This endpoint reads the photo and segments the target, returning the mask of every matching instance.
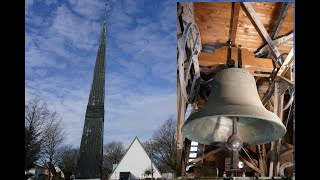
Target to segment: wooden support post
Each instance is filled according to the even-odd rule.
[[[277,143],[276,156],[276,160],[275,175],[277,176],[279,175],[280,161],[281,150],[282,144],[282,138],[280,138]]]
[[[277,104],[277,108],[275,112],[277,114],[281,121],[283,120],[283,111],[284,95],[282,91],[281,92],[281,86],[280,82],[276,82],[275,87],[275,95],[274,93],[275,99],[274,104]],[[275,153],[275,161],[274,174],[275,176],[279,174],[278,173],[280,166],[280,161],[281,143],[281,138],[276,141],[277,143],[277,145]]]
[[[279,57],[280,55],[279,51],[277,50],[276,46],[274,46],[272,42],[272,38],[271,38],[263,25],[259,19],[258,16],[253,8],[249,2],[242,2],[245,11],[248,15],[248,16],[252,21],[257,29],[257,30],[263,37],[266,41],[270,47],[275,56],[275,57]]]
[[[276,165],[278,164],[279,158],[276,158],[280,156],[281,146],[281,141],[274,141],[272,143],[271,141],[270,158],[269,177],[271,177],[277,175],[278,169],[276,168],[280,166]],[[274,88],[274,113],[279,116],[280,120],[282,120],[283,112],[283,104],[284,96],[281,92],[280,82],[277,82],[276,80]],[[275,149],[276,142],[278,143],[278,145]]]
[[[274,142],[271,142],[270,152],[270,156],[269,171],[269,177],[272,177],[273,176],[273,172],[274,158]]]
[[[265,144],[262,144],[262,148],[263,158],[264,168],[265,176],[268,172],[267,161],[266,151],[265,146]]]
[[[264,163],[265,165],[264,161],[263,152],[261,146],[262,145],[257,145],[259,154],[259,167],[261,171],[261,176],[265,176],[265,168]]]
[[[185,153],[184,148],[184,138],[182,133],[182,129],[181,129],[185,121],[185,115],[187,107],[187,105],[185,99],[182,94],[181,88],[186,88],[181,86],[179,81],[179,77],[177,77],[177,109],[178,113],[177,122],[177,164],[178,174],[176,175],[180,176],[184,174],[185,170],[185,161],[186,155],[181,153]],[[179,25],[176,27],[181,29],[177,31],[177,32],[181,34],[186,25],[190,22],[195,22],[194,19],[194,7],[192,2],[179,2],[179,16],[181,16],[183,27],[182,26],[181,28],[180,23],[178,20]],[[190,44],[191,43],[187,42],[187,47],[190,48]]]
[[[186,102],[182,94],[181,87],[179,81],[180,80],[177,80],[178,84],[177,93],[177,104],[178,108],[177,127],[177,164],[178,170],[181,170],[180,175],[177,176],[179,176],[184,173],[181,171],[184,171],[181,165],[182,161],[183,161],[182,156],[182,154],[184,146],[184,138],[181,129],[185,121],[186,103]]]

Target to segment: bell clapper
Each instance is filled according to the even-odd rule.
[[[241,137],[237,132],[237,128],[238,117],[233,117],[233,125],[232,130],[233,130],[232,134],[227,140],[226,146],[230,151],[230,170],[234,172],[238,171],[239,169],[238,165],[239,163],[239,152],[240,150],[243,146],[243,141]]]

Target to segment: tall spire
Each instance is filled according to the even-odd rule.
[[[88,105],[93,105],[97,104],[100,105],[104,103],[104,96],[105,76],[105,59],[106,39],[106,13],[105,15],[100,37],[99,48],[97,54],[96,62],[95,66],[94,75],[93,81],[91,87]]]
[[[106,41],[106,14],[105,14],[102,28],[100,37],[99,46],[97,54],[92,83],[85,117],[85,121],[81,141],[79,154],[76,167],[75,178],[78,179],[101,179],[102,175],[103,151],[103,137],[104,115],[104,103],[105,81]]]

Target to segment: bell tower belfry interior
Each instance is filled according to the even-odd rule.
[[[177,60],[177,112],[177,161],[181,176],[194,177],[234,177],[245,176],[268,177],[294,177],[294,164],[295,110],[294,101],[295,97],[294,78],[294,2],[177,2],[177,47],[178,51]]]

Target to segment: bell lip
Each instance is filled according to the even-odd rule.
[[[249,146],[268,143],[283,137],[286,134],[287,130],[286,128],[278,116],[264,108],[253,106],[246,106],[247,113],[240,112],[239,109],[243,109],[244,105],[238,106],[240,105],[230,105],[226,106],[222,106],[224,107],[222,108],[215,107],[217,111],[208,111],[208,109],[204,108],[190,115],[184,124],[182,128],[182,134],[187,138],[194,141],[204,144],[218,146],[225,146],[226,142],[206,143],[200,139],[192,139],[188,138],[188,136],[185,131],[186,127],[187,127],[194,123],[193,121],[197,119],[201,121],[203,117],[246,117],[251,118],[262,119],[271,123],[275,126],[278,126],[278,130],[279,135],[278,137],[270,138],[265,138],[258,142],[262,142],[260,143],[254,143],[256,142],[250,143],[245,142],[244,141],[243,146]],[[227,114],[219,111],[224,111],[224,112],[228,111],[231,113]],[[243,113],[242,116],[238,114]],[[201,114],[201,116],[198,115]],[[271,117],[269,118],[266,117]]]

